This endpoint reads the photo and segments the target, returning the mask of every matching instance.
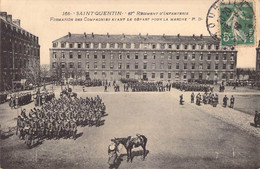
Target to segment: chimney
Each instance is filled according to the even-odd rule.
[[[180,34],[178,34],[177,37],[180,38]]]
[[[68,37],[70,38],[71,37],[71,33],[69,31],[68,33]]]
[[[20,19],[15,19],[14,18],[13,23],[20,27],[20,23],[21,23]]]
[[[125,34],[124,33],[122,34],[123,38],[125,38]]]
[[[6,18],[8,22],[12,23],[12,15],[7,15],[7,18]]]
[[[193,39],[195,39],[195,34],[193,34]]]
[[[200,34],[200,38],[202,39],[203,38],[203,34]]]
[[[94,33],[92,31],[92,38],[94,38]]]
[[[147,36],[147,40],[149,35],[147,32],[146,38]]]
[[[141,33],[139,33],[139,37],[141,38]]]
[[[109,39],[110,36],[108,32],[107,31],[107,36]]]
[[[6,21],[7,16],[7,12],[0,12],[0,16],[3,17]]]
[[[88,37],[87,36],[86,32],[84,32],[84,38]]]

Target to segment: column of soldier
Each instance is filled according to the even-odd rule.
[[[9,100],[9,105],[12,109],[14,108],[18,108],[20,106],[27,104],[32,100],[32,96],[30,92],[25,92],[27,93],[18,93],[11,95],[10,102]]]
[[[213,92],[214,87],[211,86],[206,84],[201,84],[194,82],[195,83],[191,82],[193,83],[181,82],[174,82],[173,84],[172,82],[172,87],[182,91],[184,90],[185,91],[196,91]]]
[[[78,125],[84,126],[88,125],[91,126],[95,125],[97,126],[101,125],[102,121],[101,118],[104,116],[106,107],[99,96],[92,98],[83,98],[71,97],[64,95],[58,99],[54,98],[50,101],[44,104],[41,108],[37,108],[31,109],[27,117],[26,112],[25,109],[21,111],[21,115],[18,116],[17,123],[17,130],[16,134],[20,133],[19,134],[19,139],[24,139],[25,134],[29,134],[35,137],[40,138],[45,138],[49,139],[53,138],[57,139],[62,138],[72,138],[76,139],[77,127]]]
[[[133,93],[134,92],[159,92],[170,91],[171,89],[171,85],[169,84],[163,85],[163,83],[161,82],[134,82],[136,83],[132,83],[128,84],[128,83],[125,85],[124,86],[125,91],[129,91],[128,90],[129,85],[130,87]]]

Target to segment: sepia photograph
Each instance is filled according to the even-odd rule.
[[[114,0],[103,1],[99,0],[0,0],[0,169],[160,169],[260,169],[260,7],[260,0],[128,0],[124,1]]]

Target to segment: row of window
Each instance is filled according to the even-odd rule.
[[[204,55],[206,54],[200,54],[199,57],[200,60],[203,60],[204,58],[204,57],[208,60],[214,59],[213,58],[211,54]],[[146,52],[145,54],[144,52],[143,57],[144,60],[149,59],[149,57]],[[82,53],[80,52],[77,53],[77,58],[80,59],[82,58]],[[69,58],[72,59],[74,58],[73,52],[69,52]],[[140,59],[139,55],[137,52],[134,56],[134,59]],[[64,59],[66,58],[66,56],[64,52],[61,53],[61,58]],[[131,53],[127,53],[126,55],[126,59],[131,59],[130,54]],[[215,60],[219,60],[220,59],[219,54],[216,54],[215,56]],[[195,60],[196,56],[195,54],[191,54],[191,59],[194,60]],[[158,55],[154,54],[151,57],[151,59],[155,59],[159,57],[156,56]],[[183,59],[186,60],[188,59],[188,54],[184,54]],[[55,52],[53,52],[53,58],[56,59],[57,57],[57,53]],[[227,60],[227,54],[223,54],[223,60]],[[89,53],[86,53],[85,57],[88,59],[90,59],[90,57]],[[234,56],[235,56],[232,52],[230,59],[230,60],[234,60]],[[99,58],[97,54],[94,54],[93,57],[94,59],[98,59]],[[102,54],[101,57],[101,59],[106,59],[106,55],[104,54]],[[119,54],[117,58],[121,60],[123,55],[121,54]],[[181,59],[181,56],[177,54],[176,59],[177,60]],[[114,59],[115,58],[113,54],[111,54],[110,57],[110,59]],[[173,59],[173,56],[169,54],[168,59]],[[164,59],[164,54],[161,54],[161,56],[159,58]]]
[[[15,53],[20,53],[28,55],[34,55],[39,56],[39,49],[38,49],[34,47],[30,47],[26,45],[18,44],[15,43],[13,46],[12,42],[3,42],[2,47],[3,51],[12,52],[13,52],[13,49]]]
[[[170,79],[174,76],[171,75],[175,75],[175,79],[180,79],[181,77],[179,72],[174,73],[176,74],[172,73],[151,73],[151,76],[149,76],[153,79],[157,77],[155,76],[158,76],[158,74],[161,79],[165,78],[165,74],[166,74],[168,79]],[[135,76],[141,76],[145,78],[149,78],[150,77],[146,74],[148,73],[143,73],[135,72]],[[69,72],[69,76],[73,78],[76,76],[75,72],[71,72],[70,74]],[[190,73],[190,78],[193,79],[195,78],[195,73],[193,72]],[[203,73],[201,72],[199,73],[198,74],[198,78],[201,79],[203,78]],[[222,79],[226,79],[227,78],[227,74],[226,73],[222,73]],[[182,75],[182,79],[187,79],[187,73],[185,73]],[[234,74],[232,73],[229,74],[229,79],[233,79],[234,78]],[[126,78],[130,78],[130,73],[128,72],[126,72]],[[110,73],[110,76],[113,76],[114,74],[114,72],[112,70]],[[106,72],[102,72],[102,76],[104,77],[106,76]],[[206,77],[209,78],[210,74],[210,72],[207,72]],[[215,73],[215,78],[217,78],[219,77],[218,73]],[[118,74],[120,76],[122,76],[122,72],[119,71]],[[79,71],[77,75],[82,76],[82,73],[80,72]],[[98,75],[98,72],[96,71],[95,70],[94,75]],[[65,73],[63,73],[64,78],[65,77]],[[88,73],[89,75],[89,72]]]
[[[35,36],[31,34],[30,33],[18,28],[17,26],[13,26],[9,24],[2,22],[0,23],[4,25],[0,28],[4,28],[2,29],[4,34],[9,33],[12,35],[14,35],[14,32],[10,32],[10,28],[11,30],[15,30],[17,32],[16,37],[18,34],[19,38],[20,38],[20,37],[27,40],[37,41],[38,38]]]
[[[183,67],[181,67],[179,63],[176,63],[175,68],[176,69],[182,69],[180,68],[186,69],[190,68],[191,69],[196,69],[196,64],[195,63],[191,63],[188,68],[188,64],[186,63],[183,64]],[[212,64],[208,63],[206,66],[201,63],[199,63],[197,67],[197,69],[201,69],[199,70],[206,69],[213,69]],[[143,63],[142,67],[138,64],[140,63],[135,63],[134,65],[134,69],[146,69],[148,68],[147,63]],[[78,62],[77,66],[76,65],[75,67],[73,62],[69,62],[71,63],[68,63],[68,68],[73,68],[78,67],[76,68],[82,68],[82,63],[80,62]],[[106,68],[106,62],[103,62],[101,66],[102,70]],[[219,69],[220,67],[218,63],[215,63],[214,65],[214,69]],[[222,69],[227,69],[227,65],[226,63],[222,63]],[[61,68],[66,68],[66,63],[64,62],[61,63]],[[98,63],[96,62],[94,62],[94,69],[98,69]],[[114,69],[114,63],[110,63],[109,69]],[[55,62],[53,62],[52,66],[53,68],[57,68],[57,63]],[[89,62],[86,62],[86,68],[90,70],[90,66]],[[160,65],[160,69],[164,69],[164,64],[163,61]],[[118,63],[118,69],[122,69],[122,63]],[[130,63],[126,63],[126,69],[130,69]],[[168,63],[168,69],[172,69],[172,63]],[[154,63],[152,63],[152,69],[156,69],[156,64]],[[230,69],[234,69],[234,63],[231,63],[230,65]]]
[[[14,63],[14,68],[25,68],[27,63],[29,62],[26,60],[21,60],[23,59],[19,60],[15,62]],[[3,60],[2,68],[3,67],[4,68],[8,68],[12,69],[13,67],[13,62],[10,60],[4,59],[6,60]]]
[[[134,43],[132,46],[131,43],[84,43],[85,44],[83,47],[83,43],[72,43],[68,43],[68,47],[71,48],[79,48],[77,49],[84,48],[96,48],[94,49],[101,48],[125,48],[129,49],[132,48],[139,49],[141,45],[141,43]],[[175,49],[194,49],[192,50],[199,49],[207,49],[209,50],[214,49],[219,50],[219,45],[207,44],[208,45],[202,44],[198,45],[194,44],[175,44],[177,45],[163,43],[159,44],[159,46],[160,49],[173,49],[175,45]],[[143,48],[145,48],[158,49],[157,44],[151,44],[145,43],[144,45],[143,43]],[[61,42],[60,45],[61,48],[66,48],[66,42]],[[59,47],[58,46],[58,42],[54,42],[56,43],[53,43],[53,48]],[[215,47],[215,48],[213,47],[214,45]]]

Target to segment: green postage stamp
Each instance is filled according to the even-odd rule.
[[[224,3],[220,3],[220,10],[219,8],[220,16],[220,27],[221,41],[221,45],[236,46],[243,45],[250,46],[255,44],[255,22],[253,6],[253,2],[250,2],[242,1],[240,2]]]

